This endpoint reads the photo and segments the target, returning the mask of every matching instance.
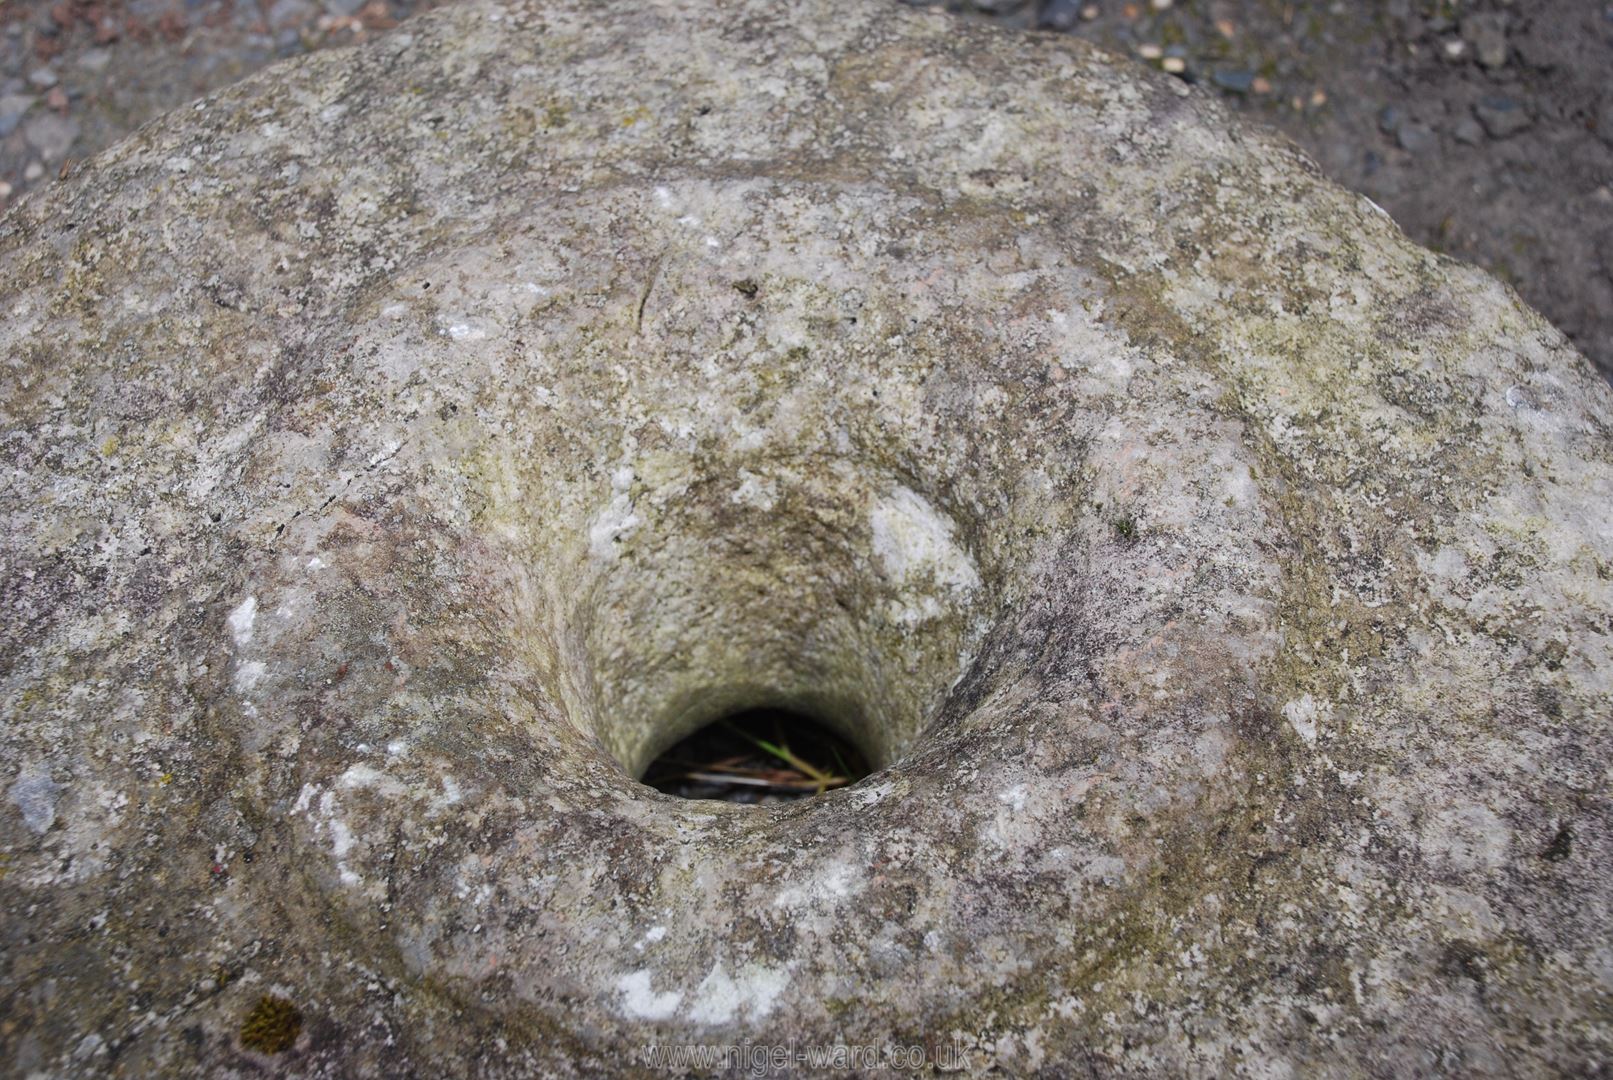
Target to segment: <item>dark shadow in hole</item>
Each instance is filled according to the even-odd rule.
[[[810,797],[855,782],[872,772],[865,756],[848,742],[807,716],[779,709],[755,709],[725,717],[678,742],[649,765],[642,782],[665,793],[689,799],[711,799],[748,804],[777,803]]]

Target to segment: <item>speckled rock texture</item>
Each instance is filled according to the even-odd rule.
[[[368,47],[285,65],[153,124],[0,218],[0,406],[4,420],[0,828],[0,1067],[17,1075],[664,1075],[650,1051],[686,1045],[919,1048],[930,1066],[1009,1074],[1504,1075],[1598,1072],[1613,1060],[1613,692],[1613,391],[1504,285],[1410,244],[1373,205],[1324,182],[1304,158],[1187,87],[1061,38],[1006,35],[873,1],[569,3],[454,6]],[[662,747],[726,711],[779,704],[822,717],[882,766],[859,785],[784,807],[694,803],[657,794],[633,778]]]

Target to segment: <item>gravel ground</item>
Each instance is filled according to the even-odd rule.
[[[1076,34],[1217,90],[1245,112],[1284,131],[1307,150],[1333,178],[1375,199],[1419,242],[1484,266],[1513,285],[1613,377],[1613,3],[1602,0],[1043,0],[946,0],[947,7],[1017,27]],[[0,207],[148,119],[285,56],[360,40],[434,4],[429,0],[260,0],[255,4],[222,0],[0,0]]]

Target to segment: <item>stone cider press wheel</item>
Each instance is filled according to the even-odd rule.
[[[1061,37],[1003,33],[880,2],[604,2],[455,5],[364,47],[290,62],[149,125],[0,218],[3,489],[0,1050],[16,1075],[667,1075],[660,1051],[689,1045],[882,1054],[921,1068],[1023,1075],[1591,1074],[1613,1061],[1613,847],[1609,808],[1613,601],[1613,396],[1559,334],[1493,278],[1411,244],[1377,207],[1328,183],[1289,143],[1239,123],[1205,93]],[[877,771],[859,784],[786,806],[747,807],[662,796],[635,779],[663,748],[718,717],[764,705],[815,716],[867,752]]]

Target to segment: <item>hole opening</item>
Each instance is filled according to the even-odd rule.
[[[697,800],[715,800],[746,804],[771,804],[813,797],[856,782],[872,772],[868,759],[856,746],[806,714],[778,708],[756,708],[727,715],[681,739],[648,765],[642,782],[666,794]]]

